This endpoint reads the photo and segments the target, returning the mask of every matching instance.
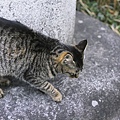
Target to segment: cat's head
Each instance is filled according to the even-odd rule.
[[[84,41],[78,42],[80,43],[74,46],[67,46],[67,49],[63,50],[59,49],[55,51],[57,51],[56,56],[54,56],[54,57],[55,63],[54,61],[55,68],[59,74],[60,73],[67,74],[69,76],[73,78],[76,78],[80,75],[79,74],[83,67],[83,60],[84,50],[87,44],[87,40],[82,40]]]

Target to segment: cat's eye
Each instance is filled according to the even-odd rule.
[[[72,56],[69,54],[68,55],[67,54],[65,58],[67,59],[71,59],[70,58],[72,59]]]
[[[64,62],[62,63],[67,64],[67,60],[66,59],[62,61]]]
[[[64,58],[69,59],[71,57],[68,55]]]
[[[67,65],[70,64],[70,63],[73,59],[73,57],[69,54],[67,54],[63,60],[63,63]]]

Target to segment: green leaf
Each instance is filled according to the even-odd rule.
[[[105,19],[105,16],[101,13],[99,11],[97,18],[102,21],[106,20]]]

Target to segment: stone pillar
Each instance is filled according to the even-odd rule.
[[[76,0],[0,0],[0,17],[3,17],[10,20],[15,20],[19,21],[24,24],[36,31],[40,32],[46,35],[60,40],[65,43],[71,43],[73,37],[75,20],[76,4]]]

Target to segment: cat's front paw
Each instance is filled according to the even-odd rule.
[[[62,100],[62,95],[56,88],[55,90],[55,95],[53,96],[51,96],[53,100],[57,102],[61,102]]]
[[[1,99],[4,95],[3,91],[0,87],[0,97]]]

